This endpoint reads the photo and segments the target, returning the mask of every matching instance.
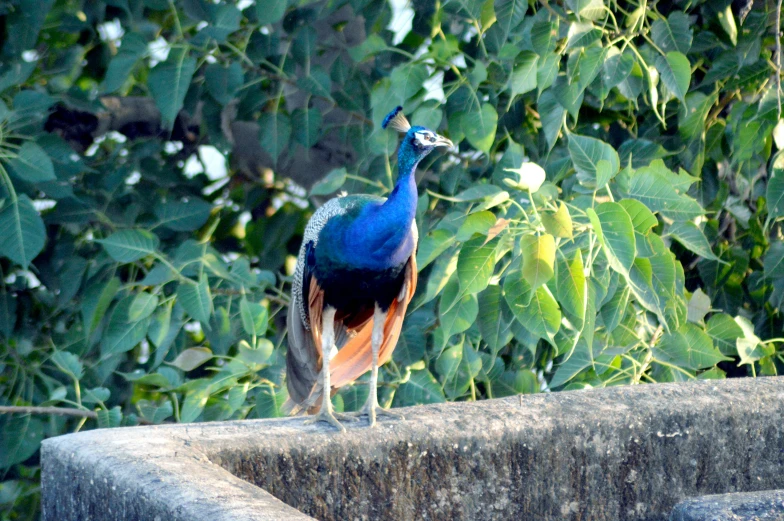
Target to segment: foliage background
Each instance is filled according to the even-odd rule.
[[[278,416],[286,393],[283,383],[287,286],[305,222],[315,207],[336,191],[389,193],[394,179],[397,135],[379,130],[380,119],[400,103],[416,124],[424,124],[459,143],[459,150],[431,156],[419,170],[420,284],[393,361],[383,368],[380,402],[392,406],[611,385],[781,373],[784,368],[781,309],[784,298],[784,160],[775,152],[784,146],[775,2],[649,2],[465,0],[394,2],[375,0],[263,0],[238,2],[195,0],[15,0],[0,2],[0,406],[59,407],[73,414],[5,414],[0,417],[0,519],[37,519],[40,440],[85,428]],[[360,381],[335,397],[337,409],[355,410],[368,390]],[[528,160],[546,169],[545,183],[528,191],[533,167],[512,171]]]

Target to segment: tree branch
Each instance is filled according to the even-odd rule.
[[[50,407],[28,406],[0,406],[0,414],[29,414],[50,415],[73,416],[73,417],[86,418],[97,420],[97,413],[94,411],[71,408],[63,407]],[[138,420],[140,424],[149,425],[153,425],[153,423],[145,418],[138,416]]]
[[[25,406],[0,406],[0,414],[27,414],[56,415],[80,417],[84,417],[92,419],[97,419],[97,413],[93,411],[61,407],[47,407]]]

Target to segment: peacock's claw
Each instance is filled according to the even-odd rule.
[[[311,417],[305,420],[303,424],[306,425],[314,424],[320,422],[325,422],[335,427],[342,432],[346,432],[346,427],[341,424],[338,420],[333,412],[329,410],[321,409],[318,413]]]
[[[401,420],[405,420],[404,414],[380,407],[378,403],[372,404],[367,401],[363,408],[356,414],[359,416],[367,415],[370,427],[376,426],[376,416],[385,416]]]
[[[352,413],[341,413],[333,412],[333,414],[339,421],[355,422],[360,421],[358,417]]]

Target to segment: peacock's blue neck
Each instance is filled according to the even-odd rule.
[[[402,264],[407,261],[416,246],[411,231],[413,221],[415,217],[418,197],[415,176],[415,172],[419,159],[405,145],[398,153],[398,179],[392,192],[386,201],[379,205],[368,205],[355,219],[345,237],[354,246],[349,249],[369,266],[383,268]]]
[[[403,219],[408,223],[409,227],[415,216],[418,196],[416,185],[415,173],[419,160],[407,147],[401,147],[398,156],[398,178],[395,187],[387,200],[382,207],[388,212],[402,221]]]

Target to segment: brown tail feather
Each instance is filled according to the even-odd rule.
[[[339,388],[355,380],[369,370],[372,364],[372,348],[371,343],[372,325],[372,314],[354,329],[354,333],[343,346],[338,346],[338,354],[330,361],[331,395],[335,394]],[[407,266],[405,277],[406,291],[401,300],[395,299],[389,308],[384,326],[383,341],[379,351],[379,366],[387,362],[391,357],[400,335],[407,307],[415,292],[418,276],[415,258],[412,254]],[[310,321],[313,344],[317,353],[317,361],[315,366],[320,372],[322,364],[321,339],[322,315],[324,292],[313,277],[310,282],[309,307]],[[317,379],[309,396],[292,409],[295,414],[304,410],[311,414],[318,412],[322,393],[321,382]]]
[[[338,388],[353,381],[370,369],[372,364],[372,352],[371,343],[372,323],[369,319],[358,331],[356,335],[343,346],[330,364],[331,384],[333,388]],[[407,266],[405,279],[407,286],[407,292],[403,297],[402,301],[394,300],[388,311],[387,317],[384,325],[383,340],[379,353],[379,366],[387,362],[390,358],[400,336],[403,321],[408,304],[413,297],[417,281],[417,271],[415,257],[412,256]]]

